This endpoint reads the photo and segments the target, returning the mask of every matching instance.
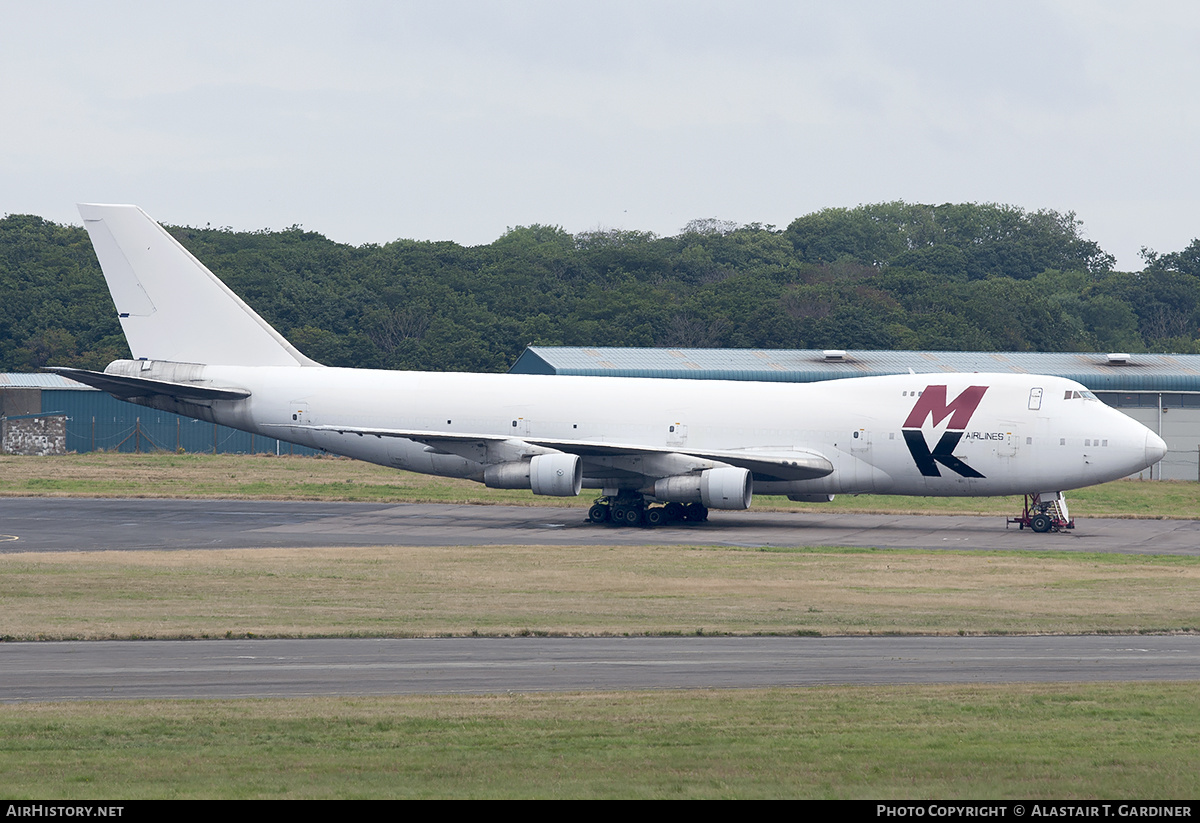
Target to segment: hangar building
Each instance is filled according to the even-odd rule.
[[[1170,450],[1166,458],[1144,475],[1148,479],[1200,480],[1200,355],[1006,352],[960,352],[634,348],[530,347],[516,360],[511,373],[794,382],[811,382],[844,378],[908,373],[991,372],[1046,374],[1076,380],[1098,395],[1103,401],[1145,424],[1164,438]]]
[[[1159,433],[1169,445],[1168,456],[1145,475],[1149,479],[1200,480],[1200,355],[1069,353],[600,348],[531,346],[516,360],[511,373],[801,382],[890,374],[956,372],[1006,372],[1056,375],[1079,381],[1108,403]],[[0,374],[0,417],[7,431],[32,428],[34,441],[57,436],[57,426],[32,423],[48,417],[62,422],[62,451],[156,451],[315,454],[311,449],[119,401],[100,391],[53,374]]]
[[[14,453],[53,453],[103,451],[138,452],[170,451],[224,453],[317,454],[315,450],[217,425],[117,400],[106,393],[55,374],[32,373],[0,374],[0,418],[8,447],[0,445],[0,452],[7,450]],[[46,436],[62,441],[47,450],[17,449],[13,443],[40,446]],[[14,433],[24,431],[25,437],[13,437]]]

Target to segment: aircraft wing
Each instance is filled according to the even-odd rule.
[[[603,476],[611,472],[627,471],[637,469],[644,473],[665,476],[711,467],[716,464],[745,468],[762,480],[803,480],[823,477],[833,473],[833,464],[820,453],[806,449],[782,447],[753,449],[713,450],[694,450],[597,441],[563,440],[532,437],[520,438],[498,435],[320,425],[307,426],[281,425],[280,428],[295,428],[364,436],[404,438],[425,444],[430,449],[487,462],[486,454],[496,451],[511,459],[549,452],[562,452],[579,455],[589,467],[587,474]]]
[[[252,392],[238,388],[218,388],[133,377],[66,367],[46,367],[45,371],[50,371],[105,391],[122,400],[133,398],[167,397],[176,400],[195,403],[216,400],[233,400],[249,397]]]

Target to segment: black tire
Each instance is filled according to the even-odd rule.
[[[589,510],[588,517],[589,521],[596,524],[602,524],[608,521],[610,516],[610,507],[606,505],[597,503],[592,506]]]
[[[640,526],[644,520],[644,516],[641,509],[634,507],[626,508],[626,525],[633,527]]]
[[[685,509],[683,504],[678,502],[671,502],[664,505],[664,510],[666,518],[671,521],[680,521],[684,519],[684,515]]]
[[[664,509],[659,506],[654,508],[650,508],[645,511],[645,526],[652,528],[659,527],[667,521],[667,516]]]
[[[1049,515],[1042,513],[1034,514],[1030,519],[1030,528],[1037,533],[1048,533],[1053,527],[1053,522]]]

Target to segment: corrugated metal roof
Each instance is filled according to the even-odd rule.
[[[97,390],[89,386],[56,374],[48,373],[0,373],[0,389],[7,388],[30,388],[84,390]]]
[[[1200,355],[1132,354],[1124,362],[1112,363],[1106,353],[861,351],[849,351],[840,359],[821,350],[693,349],[543,347],[529,347],[509,371],[519,373],[741,380],[781,382],[811,382],[849,377],[906,373],[971,372],[1004,372],[1054,375],[1073,379],[1094,390],[1129,391],[1200,391]]]
[[[1067,377],[1095,390],[1124,391],[1200,391],[1200,355],[1176,354],[1131,354],[1124,364],[1111,364],[1106,353],[860,351],[848,351],[842,360],[827,359],[823,350],[690,349],[634,348],[528,347],[509,371],[513,373],[682,378],[786,382],[811,382],[848,377],[905,373],[910,369],[918,373],[957,372],[1001,372],[1043,374]],[[31,388],[97,391],[91,387],[55,374],[45,373],[0,373],[0,388]]]

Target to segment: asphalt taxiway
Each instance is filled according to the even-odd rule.
[[[140,499],[0,498],[0,552],[33,551],[187,549],[381,545],[420,546],[492,545],[669,545],[832,546],[981,550],[1047,550],[1190,555],[1200,555],[1200,520],[1081,519],[1073,531],[1041,535],[1006,525],[1005,517],[848,514],[829,512],[713,512],[705,524],[679,523],[655,529],[603,527],[588,523],[583,509],[466,505]]]
[[[844,684],[1129,680],[1200,680],[1200,636],[1135,637],[550,638],[362,639],[0,643],[0,701],[130,698],[215,698],[326,695],[789,686]],[[1082,520],[1075,531],[1044,535],[1007,527],[1003,517],[871,515],[825,513],[715,512],[707,523],[646,529],[588,525],[583,509],[492,506],[196,500],[0,498],[0,552],[112,550],[118,551],[320,546],[593,545],[673,545],[840,546],[974,550],[1043,550],[1200,555],[1200,520]]]
[[[1200,636],[1048,636],[1039,637],[976,637],[500,638],[251,640],[86,642],[0,644],[0,702],[102,699],[256,698],[331,695],[383,695],[817,686],[822,685],[1200,680]]]

